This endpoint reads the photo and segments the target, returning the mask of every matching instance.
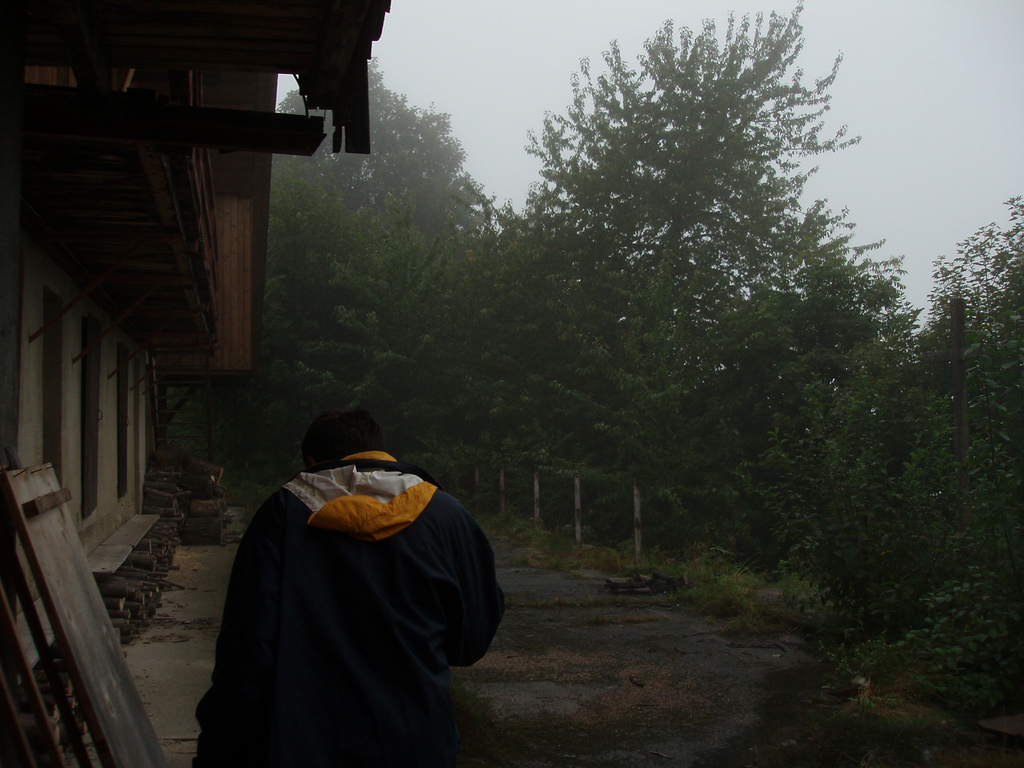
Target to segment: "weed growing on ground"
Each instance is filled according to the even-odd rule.
[[[794,621],[793,600],[808,593],[808,585],[792,576],[774,593],[782,596],[773,603],[761,597],[767,581],[747,566],[733,562],[726,551],[710,547],[694,547],[692,551],[682,555],[654,548],[644,556],[639,571],[648,574],[656,572],[689,585],[671,594],[672,601],[689,605],[704,616],[725,621],[725,630],[739,634],[785,631],[805,622]],[[612,575],[631,575],[637,572],[630,541],[617,549],[599,546],[576,547],[566,532],[550,532],[536,525],[533,520],[510,515],[486,515],[479,518],[481,525],[492,535],[517,545],[521,550],[513,564],[520,567],[538,567],[569,574],[591,571]]]

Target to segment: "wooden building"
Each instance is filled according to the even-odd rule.
[[[140,510],[142,477],[159,430],[174,422],[182,403],[213,383],[243,381],[257,362],[272,153],[311,155],[325,138],[323,118],[274,114],[277,74],[295,74],[308,107],[333,111],[333,151],[369,152],[367,66],[372,44],[380,35],[391,0],[219,0],[215,2],[88,0],[6,0],[0,4],[0,464],[53,464],[62,485],[70,491],[81,538],[87,553]]]

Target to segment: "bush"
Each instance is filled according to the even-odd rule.
[[[778,479],[762,492],[778,522],[777,532],[788,551],[787,567],[811,580],[823,600],[867,633],[885,631],[897,637],[919,625],[927,607],[921,600],[950,576],[955,554],[949,543],[954,532],[957,501],[956,470],[949,449],[950,431],[942,403],[933,395],[906,384],[912,373],[908,366],[887,372],[876,365],[878,358],[868,352],[860,377],[838,393],[818,392],[810,400],[816,404],[809,429],[804,434],[787,437],[777,433],[763,463]]]

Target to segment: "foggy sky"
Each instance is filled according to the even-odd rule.
[[[807,200],[826,198],[832,210],[848,209],[858,244],[887,240],[871,258],[905,257],[907,296],[916,307],[927,307],[933,260],[989,222],[1007,223],[1005,200],[1024,191],[1024,1],[1005,0],[807,0],[802,17],[806,47],[798,60],[808,83],[828,73],[837,54],[843,54],[824,137],[845,123],[861,144],[816,160],[820,170],[807,186]],[[490,194],[521,209],[530,184],[538,179],[539,162],[524,151],[529,131],[540,132],[545,112],[563,113],[571,98],[570,79],[585,56],[597,67],[611,40],[618,40],[625,61],[635,62],[644,44],[667,19],[698,31],[704,18],[714,19],[723,33],[729,13],[791,13],[795,3],[693,0],[393,0],[382,37],[373,50],[389,89],[407,95],[410,105],[450,113],[453,131],[467,152],[466,169]]]

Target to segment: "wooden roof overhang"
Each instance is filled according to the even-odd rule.
[[[391,0],[30,0],[25,50],[28,66],[71,66],[81,87],[101,92],[109,91],[113,71],[118,68],[172,71],[176,70],[287,73],[296,75],[308,108],[333,110],[335,126],[344,126],[347,152],[368,152],[369,145],[366,73],[372,42],[379,39]],[[340,150],[340,139],[335,137],[335,152]]]
[[[210,152],[239,151],[311,155],[324,138],[322,118],[203,106],[199,89],[173,89],[188,72],[296,73],[309,109],[333,109],[335,125],[343,125],[346,151],[369,151],[366,70],[371,41],[378,39],[391,0],[77,0],[29,0],[25,57],[28,66],[72,68],[77,88],[26,84],[22,168],[22,226],[76,280],[82,291],[72,302],[88,295],[107,310],[118,325],[154,352],[210,348],[217,342],[213,298],[217,239]],[[130,70],[167,71],[171,94],[112,88]],[[335,152],[342,132],[335,130]]]

